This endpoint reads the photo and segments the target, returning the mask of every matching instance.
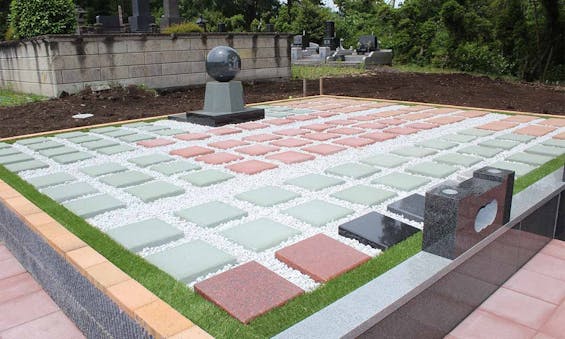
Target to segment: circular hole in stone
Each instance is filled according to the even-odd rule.
[[[492,168],[490,169],[489,169],[486,171],[492,174],[498,174],[502,173],[502,171],[497,169]]]
[[[496,217],[498,208],[498,203],[496,200],[492,200],[491,202],[480,208],[476,216],[474,226],[476,232],[478,233],[485,229],[493,223]]]
[[[447,195],[454,195],[458,194],[458,191],[454,189],[448,188],[447,189],[443,189],[442,192],[443,193]]]

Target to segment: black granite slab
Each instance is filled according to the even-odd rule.
[[[413,194],[411,195],[399,200],[392,203],[387,206],[387,210],[393,213],[398,214],[410,220],[420,222],[424,222],[424,218],[425,196],[418,194]]]
[[[409,225],[376,212],[371,212],[365,215],[339,226],[339,234],[343,236],[357,240],[362,243],[378,249],[385,250],[401,242],[419,231],[418,229]]]
[[[186,122],[202,125],[216,127],[231,124],[235,124],[264,119],[265,115],[264,109],[252,108],[248,108],[241,111],[221,113],[199,111],[176,114],[168,116],[168,119],[177,121]]]

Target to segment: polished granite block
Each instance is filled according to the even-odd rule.
[[[274,221],[268,218],[261,218],[250,222],[241,224],[221,232],[221,234],[231,241],[235,242],[252,251],[259,252],[275,246],[295,235],[300,234],[300,231],[282,224]]]
[[[509,221],[514,180],[514,172],[490,167],[485,167],[474,172],[473,177],[459,184],[443,184],[426,193],[423,250],[434,254],[453,259],[460,255],[505,224]]]
[[[156,247],[183,238],[184,234],[181,230],[159,219],[154,218],[118,227],[107,231],[108,235],[126,248],[132,251],[137,252],[149,247]]]
[[[380,154],[365,158],[361,159],[360,158],[360,162],[370,165],[375,166],[389,168],[394,168],[406,163],[412,160],[412,159],[398,156],[390,154]]]
[[[76,180],[76,178],[69,174],[63,172],[55,173],[43,176],[35,177],[26,180],[36,188],[41,188],[58,185],[72,181]]]
[[[332,197],[352,203],[357,204],[368,206],[372,206],[376,205],[393,197],[397,195],[395,194],[397,193],[389,191],[368,186],[364,185],[355,185],[344,190],[336,192],[331,195]]]
[[[339,235],[357,240],[361,243],[381,250],[385,250],[403,241],[420,230],[409,225],[376,212],[371,212],[367,214],[339,226]]]
[[[300,195],[294,192],[273,186],[266,186],[253,190],[241,193],[236,195],[235,198],[246,201],[258,206],[267,207],[271,207],[275,205],[290,201],[300,196]]]
[[[424,222],[424,218],[425,196],[418,194],[413,194],[411,195],[399,200],[392,203],[387,206],[387,210],[391,212],[402,216],[407,219],[419,222]]]
[[[231,124],[237,124],[251,121],[260,120],[265,118],[265,110],[251,107],[252,108],[244,108],[243,110],[232,112],[217,113],[213,112],[198,111],[178,114],[169,116],[169,119],[177,121],[187,122],[197,124],[199,125],[212,126],[216,127]]]
[[[327,176],[316,174],[308,174],[306,175],[287,180],[284,182],[285,184],[300,187],[307,190],[314,191],[319,191],[324,189],[330,187],[342,184],[346,182],[343,180]]]

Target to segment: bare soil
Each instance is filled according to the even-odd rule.
[[[565,87],[549,86],[536,83],[514,82],[462,74],[436,74],[401,72],[386,69],[374,71],[363,75],[324,79],[324,94],[421,102],[436,104],[444,104],[559,115],[565,115]],[[0,107],[0,137],[8,137],[54,130],[170,114],[203,109],[204,87],[200,86],[171,92],[156,93],[151,91],[145,91],[136,87],[119,88],[97,93],[87,90],[75,95],[14,107]],[[302,80],[279,82],[258,82],[245,84],[245,97],[248,104],[302,96]],[[319,95],[319,81],[308,81],[308,95]],[[90,113],[95,116],[84,120],[73,119],[72,116],[80,113]]]

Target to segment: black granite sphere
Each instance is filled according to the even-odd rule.
[[[211,77],[220,82],[227,82],[233,79],[241,69],[241,58],[235,49],[227,46],[219,46],[214,48],[207,54],[206,67],[207,72]]]

